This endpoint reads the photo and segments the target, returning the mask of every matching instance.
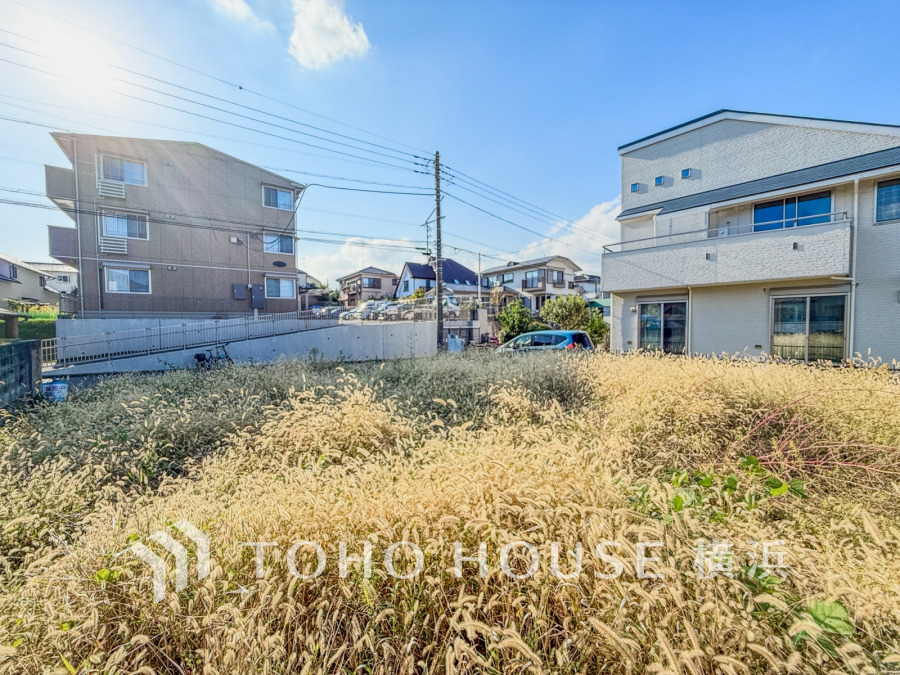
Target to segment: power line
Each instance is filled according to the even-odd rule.
[[[412,149],[427,155],[426,151],[372,132],[345,123],[262,93],[195,68],[130,43],[105,34],[77,23],[73,21],[31,6],[17,0],[11,0],[17,4],[30,10],[75,27],[104,39],[118,44],[202,76],[237,89],[314,116],[392,143]]]

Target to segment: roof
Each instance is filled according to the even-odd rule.
[[[675,212],[774,191],[842,177],[873,170],[900,165],[900,146],[831,162],[760,179],[707,191],[670,200],[632,208],[621,212],[617,218],[621,219],[646,212],[657,211],[662,214]]]
[[[5,317],[20,317],[27,318],[29,315],[16,312],[2,308],[0,308],[0,318]]]
[[[807,121],[825,123],[833,125],[859,125],[869,127],[881,127],[887,129],[900,129],[900,125],[815,117],[766,113],[728,109],[721,109],[649,135],[619,146],[619,151],[671,133],[704,121],[708,124],[712,123],[714,118],[719,117],[723,119],[748,116],[767,118],[779,118],[786,120]]]
[[[445,257],[442,261],[442,276],[445,283],[458,283],[465,286],[468,280],[469,285],[477,285],[478,276],[475,272],[454,260]],[[436,275],[432,260],[427,264],[409,262],[405,263],[405,267],[409,269],[411,278],[417,279],[436,280]]]
[[[98,134],[80,134],[68,132],[51,132],[51,135],[70,162],[74,163],[74,159],[70,151],[61,140],[65,139],[90,138],[112,139],[118,141],[134,141],[150,143],[201,147],[249,166],[253,166],[263,172],[276,177],[288,183],[294,188],[305,189],[306,185],[292,180],[247,161],[233,156],[201,143],[194,141],[178,141]]]
[[[65,274],[77,274],[78,270],[71,266],[63,263],[55,262],[28,262],[27,264],[44,271],[53,272],[57,272]]]
[[[45,272],[33,266],[33,264],[27,263],[7,254],[0,253],[0,259],[3,259],[11,263],[17,267],[27,269],[41,275],[46,275]]]
[[[339,278],[337,280],[338,283],[346,279],[359,275],[369,274],[374,275],[379,275],[396,276],[394,273],[378,268],[370,266]]]
[[[601,277],[599,275],[587,274],[579,274],[581,275],[576,275],[574,279],[575,283],[598,283],[601,281]]]
[[[510,264],[487,269],[483,271],[483,275],[495,274],[500,272],[542,265],[546,264],[556,259],[560,259],[568,262],[575,271],[579,271],[582,269],[570,259],[564,256],[555,255],[545,257],[521,262],[508,263]]]

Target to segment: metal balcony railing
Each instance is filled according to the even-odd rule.
[[[704,229],[673,233],[624,241],[602,247],[604,253],[614,253],[668,246],[740,236],[755,236],[768,232],[784,230],[797,227],[805,228],[851,222],[847,211],[820,214],[759,223],[736,225],[725,223]]]

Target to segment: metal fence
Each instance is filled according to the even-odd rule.
[[[41,353],[43,363],[62,366],[89,361],[104,360],[179,350],[206,345],[219,344],[304,331],[334,326],[339,323],[338,317],[323,312],[309,311],[264,315],[257,318],[247,318],[210,321],[125,331],[117,331],[89,335],[64,337],[42,340]]]

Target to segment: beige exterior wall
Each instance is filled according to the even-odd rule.
[[[36,302],[53,306],[58,306],[59,295],[44,288],[47,283],[47,276],[18,261],[1,258],[0,263],[0,306],[6,308],[6,300],[12,300],[30,302]],[[9,280],[11,266],[15,266],[15,280]]]
[[[360,272],[340,279],[340,289],[339,300],[344,307],[354,307],[369,300],[388,298],[393,298],[397,292],[399,279],[395,274],[366,273]],[[362,288],[362,277],[380,280],[380,288]]]
[[[262,240],[265,234],[294,234],[293,212],[263,206],[263,185],[294,191],[300,187],[291,181],[199,144],[111,137],[58,134],[53,135],[70,158],[78,160],[71,181],[65,180],[65,169],[48,171],[48,195],[54,197],[53,190],[64,192],[56,202],[66,209],[68,189],[77,183],[77,196],[80,251],[69,251],[73,258],[55,257],[80,268],[80,287],[86,316],[149,315],[226,316],[252,313],[249,285],[264,285],[268,276],[297,278],[296,253],[265,253]],[[124,239],[128,253],[111,253],[101,250],[102,214],[113,209],[148,217],[148,239]],[[125,198],[105,196],[98,191],[100,156],[106,154],[146,164],[146,186],[125,184]],[[106,270],[119,266],[149,269],[151,293],[109,293],[106,288]],[[280,312],[297,310],[297,290],[292,298],[265,300],[264,312]],[[244,285],[246,299],[234,299],[233,284]]]

